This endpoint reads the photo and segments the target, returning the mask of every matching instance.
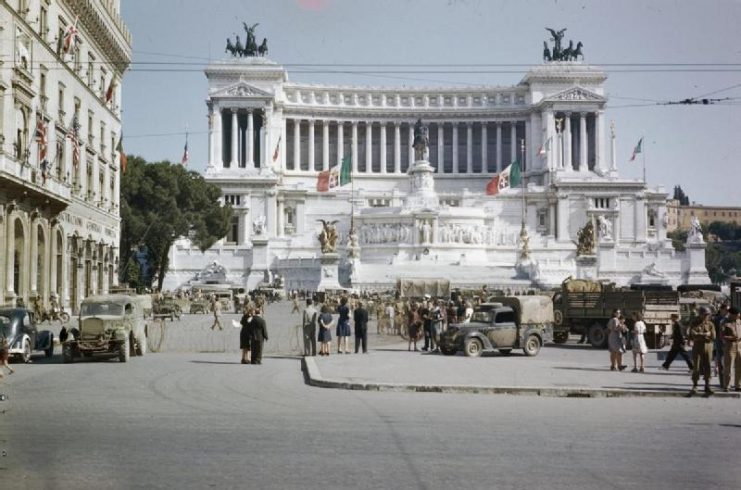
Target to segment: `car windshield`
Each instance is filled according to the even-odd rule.
[[[4,338],[9,336],[11,332],[10,333],[11,325],[11,318],[6,315],[0,315],[0,338]]]
[[[91,303],[83,304],[81,308],[81,316],[98,316],[102,315],[123,316],[124,308],[122,304],[111,302],[99,302],[97,303]]]
[[[474,312],[471,318],[471,322],[489,323],[491,319],[491,317],[490,312],[486,311],[477,311],[479,312]]]

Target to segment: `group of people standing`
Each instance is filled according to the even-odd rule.
[[[318,312],[314,305],[314,301],[310,298],[306,300],[306,307],[303,313],[303,320],[304,356],[317,356],[317,340],[320,344],[318,355],[323,356],[329,356],[331,349],[332,333],[331,329],[335,325],[335,334],[337,338],[337,354],[350,354],[350,338],[353,332],[354,324],[355,342],[355,354],[362,350],[363,354],[368,352],[368,324],[369,316],[368,311],[362,301],[357,301],[351,311],[347,297],[342,296],[336,309],[337,319],[333,316],[331,307],[327,304],[322,305]],[[352,326],[350,320],[352,312]]]
[[[690,395],[697,394],[700,375],[705,381],[705,395],[712,395],[711,381],[713,360],[715,360],[721,388],[726,392],[730,391],[731,376],[733,373],[734,391],[741,391],[741,312],[736,308],[730,308],[724,303],[713,319],[711,309],[704,306],[699,308],[696,315],[691,318],[689,328],[685,329],[678,314],[671,314],[672,326],[671,339],[672,343],[666,359],[661,368],[667,370],[678,355],[683,358],[691,372],[692,386]],[[627,347],[627,340],[631,340],[633,356],[633,372],[644,372],[644,361],[647,350],[645,339],[646,326],[639,313],[634,313],[634,328],[630,332],[620,311],[614,309],[612,317],[608,323],[608,345],[611,369],[622,371],[627,367],[622,360]],[[685,347],[691,341],[691,351],[689,355]]]

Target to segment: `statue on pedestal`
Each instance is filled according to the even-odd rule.
[[[577,245],[577,256],[588,255],[594,255],[594,226],[591,220],[588,220],[585,226],[581,229],[579,231],[577,235],[578,240]]]
[[[609,219],[607,219],[603,214],[597,217],[599,229],[598,227],[599,232],[599,236],[600,240],[610,241],[613,239],[612,234],[612,224]]]
[[[322,222],[323,228],[318,237],[321,246],[321,250],[324,254],[336,252],[336,246],[338,237],[336,227],[337,220],[329,222],[325,220],[320,219],[316,221]]]
[[[704,243],[704,239],[701,225],[698,218],[695,216],[691,218],[690,229],[687,236],[687,243]]]
[[[421,119],[418,119],[414,127],[414,134],[413,147],[415,151],[415,161],[424,160],[426,157],[429,143],[428,130],[427,126],[422,123]]]

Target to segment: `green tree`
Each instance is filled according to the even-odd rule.
[[[219,203],[221,192],[217,186],[207,183],[200,174],[167,161],[150,163],[139,157],[129,157],[126,173],[122,176],[121,189],[121,216],[122,220],[121,251],[127,254],[140,245],[145,245],[149,252],[149,264],[152,270],[152,276],[157,278],[157,286],[160,290],[169,265],[168,253],[175,240],[183,236],[187,237],[203,252],[227,233],[232,214],[231,206],[222,207]]]

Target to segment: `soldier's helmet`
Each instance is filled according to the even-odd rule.
[[[711,312],[709,308],[705,306],[701,306],[699,309],[699,314],[702,315],[707,315],[711,314]]]

